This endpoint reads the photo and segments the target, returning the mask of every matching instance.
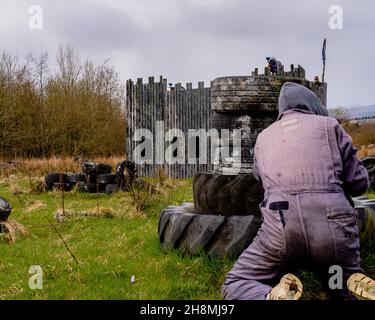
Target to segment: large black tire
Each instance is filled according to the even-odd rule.
[[[129,190],[130,187],[136,179],[137,177],[137,171],[135,163],[133,161],[123,160],[118,163],[116,167],[116,171],[115,173],[117,177],[117,182],[121,189],[125,190]]]
[[[97,177],[96,182],[100,184],[117,184],[117,176],[114,174],[102,174],[98,176]]]
[[[368,157],[361,159],[362,164],[368,171],[370,183],[369,189],[370,191],[374,191],[375,189],[375,157]]]
[[[196,254],[203,250],[211,256],[228,257],[237,257],[249,246],[256,234],[261,224],[261,218],[249,215],[245,216],[234,215],[230,216],[208,215],[200,215],[194,213],[194,205],[191,203],[186,203],[179,206],[170,206],[162,212],[159,220],[158,231],[158,235],[162,248],[166,250],[175,249],[190,254]],[[357,224],[361,241],[361,246],[371,245],[375,239],[375,199],[369,199],[363,196],[361,197],[353,198],[358,216]]]
[[[0,199],[0,221],[6,221],[8,218],[11,212],[12,208],[9,202],[3,198],[1,196]]]
[[[166,250],[173,249],[177,249],[188,254],[196,254],[203,250],[211,256],[226,257],[238,257],[248,246],[256,235],[257,231],[261,224],[261,220],[255,216],[239,216],[235,215],[227,217],[216,215],[203,215],[195,214],[193,204],[185,204],[175,207],[169,207],[161,213],[158,229],[159,238],[162,248]]]
[[[68,174],[62,173],[50,173],[45,176],[45,182],[51,184],[55,183],[56,182],[60,182],[64,183],[69,182],[69,178]]]
[[[85,179],[86,181],[85,182],[89,184],[96,184],[97,182],[97,175],[95,174],[88,174],[87,176],[86,174],[86,179]]]
[[[229,175],[223,175],[212,173],[199,173],[194,177],[193,188],[195,208],[195,213],[199,214],[220,215],[227,216],[234,215],[255,215],[260,216],[259,205],[263,199],[264,191],[261,183],[255,179],[253,175],[249,174]]]
[[[88,162],[84,162],[82,165],[82,172],[87,175],[95,175],[106,174],[110,174],[112,170],[112,167],[109,165],[105,164]]]
[[[62,173],[50,173],[45,176],[45,187],[46,191],[49,191],[53,189],[53,184],[56,183],[67,183],[70,181],[69,178],[68,174]]]
[[[105,188],[105,185],[100,184],[96,184],[79,182],[78,184],[77,182],[77,191],[83,193],[95,193],[100,192],[98,193],[104,192]]]
[[[105,187],[105,193],[111,194],[115,192],[118,192],[120,189],[118,185],[116,184],[107,184]]]
[[[375,157],[367,157],[362,159],[361,158],[362,165],[368,170],[374,169],[375,167]]]
[[[53,183],[53,188],[54,190],[63,191],[61,190],[67,191],[71,191],[74,185],[73,183],[67,182],[69,183],[65,183],[55,182],[57,183]]]
[[[69,178],[69,182],[75,184],[78,182],[85,182],[86,180],[86,176],[84,174],[80,173],[68,173]]]
[[[372,244],[375,240],[375,199],[369,199],[364,196],[353,198],[355,208],[358,213],[357,225],[361,242],[361,245]]]

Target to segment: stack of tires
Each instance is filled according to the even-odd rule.
[[[102,192],[111,193],[119,190],[118,185],[117,176],[111,173],[113,168],[110,165],[98,163],[86,162],[82,164],[82,171],[85,176],[85,181],[81,181],[77,183],[77,191],[85,193],[104,193]]]
[[[46,191],[55,190],[71,191],[75,185],[78,192],[89,193],[111,193],[119,190],[119,184],[118,177],[114,174],[112,174],[112,167],[106,164],[87,162],[82,165],[82,173],[50,173],[45,176],[45,187]]]
[[[193,186],[194,204],[186,204],[170,207],[163,211],[160,218],[158,231],[162,249],[177,249],[189,254],[194,254],[202,250],[213,256],[239,256],[250,243],[256,234],[261,222],[259,204],[262,200],[264,191],[260,182],[256,180],[252,174],[254,147],[258,134],[265,128],[277,119],[277,106],[278,96],[281,85],[266,78],[236,77],[216,78],[211,85],[211,98],[213,113],[211,128],[218,129],[220,136],[215,155],[213,172],[198,173],[194,178]],[[221,129],[228,129],[225,133]]]

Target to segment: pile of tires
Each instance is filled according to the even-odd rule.
[[[111,193],[119,190],[118,185],[118,179],[116,175],[111,173],[113,168],[107,164],[87,162],[82,163],[82,172],[78,173],[50,173],[45,176],[45,190],[47,191],[56,190],[69,192],[76,186],[77,191],[87,193],[98,193],[107,192]]]
[[[45,176],[45,190],[47,191],[56,190],[69,192],[75,187],[78,192],[85,193],[113,193],[122,190],[127,191],[136,183],[141,184],[137,177],[136,167],[133,161],[123,160],[117,164],[115,173],[112,175],[112,167],[108,164],[88,162],[84,162],[81,167],[82,171],[79,173],[50,173]]]

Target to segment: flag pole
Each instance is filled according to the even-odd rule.
[[[323,69],[322,74],[322,82],[324,83],[325,72],[326,56],[326,38],[324,38],[322,52]]]

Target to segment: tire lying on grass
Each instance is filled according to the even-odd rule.
[[[116,184],[107,184],[105,187],[105,193],[111,194],[115,192],[118,192],[120,189],[118,185]]]
[[[80,173],[68,173],[69,181],[71,183],[75,184],[79,182],[85,182],[86,180],[86,176],[84,174]]]
[[[195,207],[195,212],[201,214],[205,214],[229,216],[234,214],[239,215],[255,215],[260,216],[259,205],[263,199],[264,190],[261,183],[255,179],[253,175],[249,174],[229,175],[224,175],[212,173],[199,173],[194,176],[193,188]]]
[[[105,189],[105,185],[88,183],[80,182],[78,183],[77,184],[77,191],[81,193],[92,193],[103,192]]]
[[[368,170],[375,168],[375,157],[366,157],[359,160],[361,161],[363,166]]]
[[[203,250],[209,255],[223,257],[228,256],[233,257],[237,257],[249,246],[256,234],[261,224],[261,219],[253,215],[240,216],[238,215],[227,216],[209,215],[201,215],[194,212],[194,203],[185,203],[180,206],[171,206],[162,211],[159,221],[158,230],[158,235],[161,245],[164,250],[176,249],[184,253],[192,254],[196,254]],[[375,239],[375,199],[369,199],[364,196],[353,198],[355,208],[358,213],[357,225],[361,242],[361,246],[371,245]]]
[[[12,208],[9,202],[3,198],[1,196],[0,199],[0,221],[6,221],[8,218],[11,212]]]
[[[65,183],[55,182],[57,183],[53,183],[53,188],[54,190],[63,191],[61,190],[66,191],[71,191],[74,185],[75,184],[69,183],[71,182]]]
[[[371,191],[375,191],[375,167],[369,170],[368,171],[370,184],[369,189]]]
[[[369,199],[365,196],[360,196],[362,197],[357,197],[353,198],[354,204],[355,204],[355,208],[358,213],[357,221],[357,225],[361,242],[361,245],[375,241],[375,199]]]
[[[115,174],[102,174],[97,176],[96,182],[100,184],[110,184],[114,185],[117,184],[117,178]]]
[[[177,249],[188,254],[196,254],[203,250],[212,256],[229,257],[237,257],[244,251],[254,238],[261,223],[261,219],[253,215],[242,216],[236,215],[228,216],[194,214],[194,205],[191,203],[186,203],[179,206],[173,206],[169,207],[162,212],[159,220],[158,233],[160,242],[163,249]]]
[[[110,174],[112,170],[112,168],[111,166],[107,164],[97,163],[88,162],[84,162],[82,165],[82,172],[86,174],[87,175],[96,174],[94,175],[105,174]]]
[[[62,173],[50,173],[45,176],[45,188],[48,192],[49,191],[53,189],[53,184],[56,183],[68,183],[70,180],[68,174]]]

